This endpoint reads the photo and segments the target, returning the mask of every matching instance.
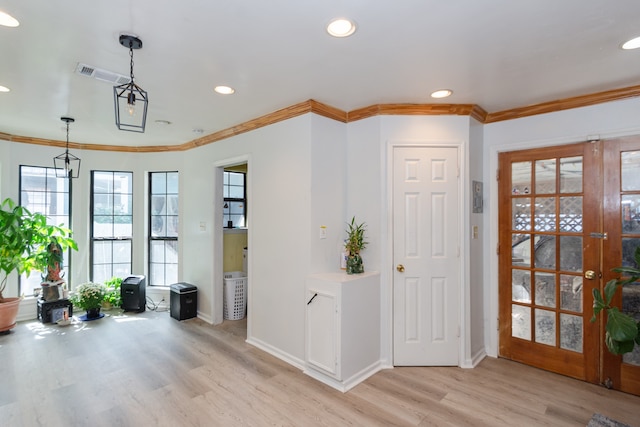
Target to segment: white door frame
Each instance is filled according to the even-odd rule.
[[[396,147],[418,147],[422,148],[437,147],[454,147],[458,148],[459,174],[459,197],[458,204],[461,209],[459,228],[460,266],[459,275],[459,320],[460,330],[459,367],[473,367],[470,342],[470,281],[468,267],[468,252],[470,245],[469,219],[470,215],[470,185],[465,185],[468,174],[468,152],[465,141],[457,141],[391,140],[387,142],[385,157],[386,157],[386,208],[382,215],[382,224],[386,224],[386,229],[381,237],[381,242],[386,240],[385,251],[382,255],[386,268],[382,268],[381,277],[382,283],[388,283],[382,289],[381,301],[386,302],[386,306],[380,307],[383,321],[383,334],[381,342],[382,350],[381,359],[384,367],[393,367],[393,273],[394,264],[393,249],[393,152]]]
[[[247,271],[247,280],[251,284],[251,251],[253,246],[251,243],[252,232],[251,234],[250,220],[252,217],[251,188],[251,155],[242,155],[225,159],[214,162],[214,175],[213,179],[214,187],[214,207],[213,211],[214,215],[213,222],[213,263],[214,269],[212,301],[211,300],[213,324],[223,323],[223,289],[224,285],[223,270],[223,245],[224,231],[222,226],[223,214],[222,203],[216,203],[223,198],[223,168],[240,164],[247,163],[246,187],[247,207],[247,256],[248,260]],[[248,307],[252,304],[252,289],[250,285],[247,290],[247,337],[251,337],[251,312]]]

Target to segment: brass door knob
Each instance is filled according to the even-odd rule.
[[[403,265],[402,264],[398,264],[396,268],[398,272],[403,273],[405,269]]]
[[[584,276],[586,279],[591,280],[595,279],[596,275],[596,273],[592,270],[587,270],[586,272],[585,270]]]

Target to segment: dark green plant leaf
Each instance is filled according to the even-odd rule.
[[[605,303],[608,307],[610,305],[613,298],[617,289],[617,280],[613,279],[609,281],[608,281],[604,289],[604,295]]]
[[[593,313],[592,317],[590,321],[595,322],[598,314],[603,310],[606,306],[603,299],[599,289],[593,289],[592,291],[594,303],[593,301]]]
[[[619,311],[617,307],[607,309],[607,318],[606,330],[611,336],[613,340],[622,342],[627,341],[632,341],[638,336],[638,327],[635,320],[630,316]]]

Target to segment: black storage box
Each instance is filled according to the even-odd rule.
[[[141,312],[145,311],[146,303],[146,283],[144,275],[133,275],[135,276],[130,276],[123,280],[121,284],[121,289],[122,309],[125,311],[134,311]]]
[[[197,313],[197,287],[187,283],[182,282],[170,285],[170,316],[178,320],[183,320],[196,317]]]
[[[73,314],[73,307],[71,302],[67,299],[61,299],[54,301],[46,301],[43,299],[37,299],[37,318],[43,323],[56,322],[62,318],[63,318],[63,312],[65,308],[67,309],[69,318],[71,318]]]

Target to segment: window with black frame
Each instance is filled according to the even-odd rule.
[[[132,262],[133,182],[133,172],[106,171],[91,171],[91,250],[90,254],[91,262],[91,281],[102,283],[113,277],[125,278],[131,274]]]
[[[149,239],[148,243],[149,263],[149,278],[148,285],[153,286],[168,286],[178,281],[178,236],[179,214],[179,177],[178,172],[150,172],[149,177]]]
[[[60,225],[70,229],[71,209],[71,179],[56,177],[56,168],[21,165],[19,169],[20,176],[19,183],[20,195],[19,204],[33,213],[40,213],[47,216],[47,222],[52,225]],[[42,280],[41,275],[34,271],[29,277],[22,275],[19,280],[19,295],[32,295],[40,288]],[[64,256],[61,276],[68,281],[70,257],[68,251]],[[67,282],[67,286],[71,285]]]
[[[224,171],[223,180],[223,193],[224,197],[223,216],[223,227],[230,228],[246,227],[246,173],[240,172]]]

